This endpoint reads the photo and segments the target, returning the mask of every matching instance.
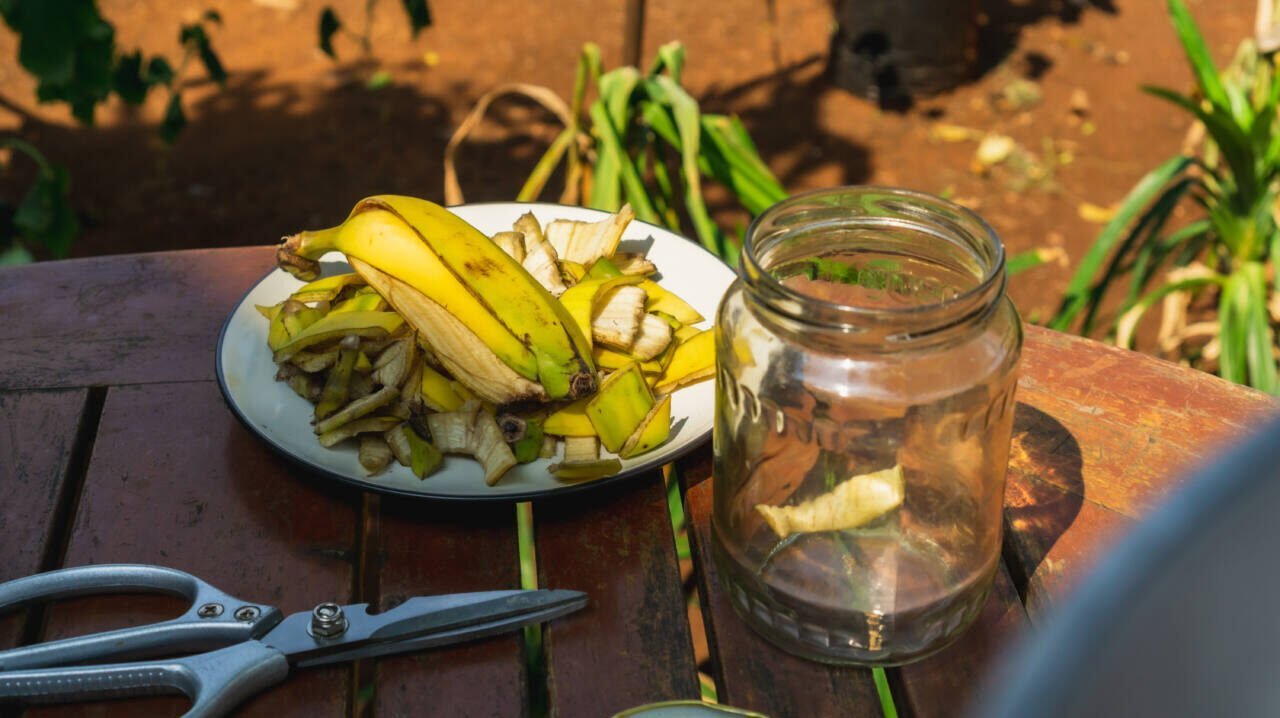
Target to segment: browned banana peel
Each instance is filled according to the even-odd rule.
[[[293,276],[303,281],[312,281],[318,278],[320,274],[320,264],[318,260],[309,259],[298,253],[302,242],[299,234],[284,236],[276,251],[276,262],[278,267]]]
[[[367,415],[393,401],[399,397],[399,388],[394,386],[385,386],[376,392],[353,401],[332,415],[316,423],[315,432],[322,435],[327,434],[349,422]]]

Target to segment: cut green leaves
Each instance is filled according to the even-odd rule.
[[[566,164],[562,200],[612,212],[629,203],[637,218],[683,232],[687,226],[702,245],[727,262],[736,262],[738,247],[716,223],[703,195],[703,184],[707,179],[724,185],[743,208],[753,216],[788,196],[761,158],[744,125],[736,117],[706,114],[680,83],[686,58],[679,42],[662,46],[647,73],[631,66],[604,71],[597,46],[585,44],[578,62],[569,118],[561,118],[565,126],[536,165],[518,195],[520,201],[536,201],[563,160]]]

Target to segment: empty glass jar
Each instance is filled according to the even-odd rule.
[[[759,632],[788,651],[823,662],[892,665],[923,657],[945,646],[973,621],[986,599],[1000,557],[1003,493],[1022,333],[1017,313],[1005,295],[1004,248],[991,228],[974,213],[935,197],[896,188],[850,187],[812,192],[786,200],[763,213],[748,230],[737,279],[718,311],[713,533],[712,545],[718,571],[740,615]]]

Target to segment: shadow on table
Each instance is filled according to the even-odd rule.
[[[1082,457],[1079,445],[1071,432],[1055,418],[1032,406],[1019,402],[1016,408],[1008,473],[1006,477],[1004,555],[1011,577],[1024,603],[1030,581],[1048,553],[1077,517],[1084,501],[1085,489],[1081,471]]]

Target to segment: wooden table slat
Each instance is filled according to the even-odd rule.
[[[514,506],[502,505],[472,507],[379,497],[381,508],[376,537],[370,540],[378,547],[372,559],[379,586],[378,604],[385,610],[412,596],[520,588]],[[375,696],[377,717],[477,716],[522,716],[529,691],[519,632],[465,645],[440,648],[378,660]]]
[[[685,505],[689,519],[700,581],[699,589],[704,606],[704,620],[708,631],[720,702],[731,706],[758,711],[775,718],[819,716],[844,716],[850,718],[881,718],[882,712],[870,670],[862,668],[828,666],[796,657],[783,651],[756,634],[734,612],[729,598],[722,589],[711,558],[709,542],[712,483],[705,481],[687,491]]]
[[[16,579],[39,571],[55,535],[54,519],[61,501],[73,448],[79,429],[88,392],[83,390],[65,390],[16,393],[0,393],[0,478],[0,506],[4,507],[0,527],[0,544],[5,550],[0,566],[0,582]],[[22,630],[22,614],[0,616],[0,648],[17,646]]]
[[[0,316],[7,318],[0,326],[0,390],[200,380],[214,379],[214,350],[224,321],[243,293],[274,266],[271,246],[172,252],[116,256],[0,268]]]
[[[549,624],[545,634],[552,713],[562,718],[607,716],[624,709],[651,702],[696,698],[700,695],[693,650],[662,475],[655,471],[613,487],[604,487],[584,495],[534,505],[540,586],[579,590],[589,593],[590,603],[586,608]]]
[[[323,600],[349,601],[352,589],[359,497],[353,492],[330,491],[331,485],[301,473],[274,455],[230,415],[213,383],[202,382],[117,388],[109,390],[66,556],[66,566],[117,562],[161,564],[193,573],[238,598],[277,606],[287,614],[309,609]],[[337,715],[346,710],[349,667],[339,666],[295,671],[284,683],[246,701],[236,715],[275,717]],[[53,609],[46,637],[60,637],[172,617],[170,601],[79,599]],[[28,718],[79,715],[178,715],[186,701],[171,699],[134,699],[126,701],[78,704],[27,710]]]

